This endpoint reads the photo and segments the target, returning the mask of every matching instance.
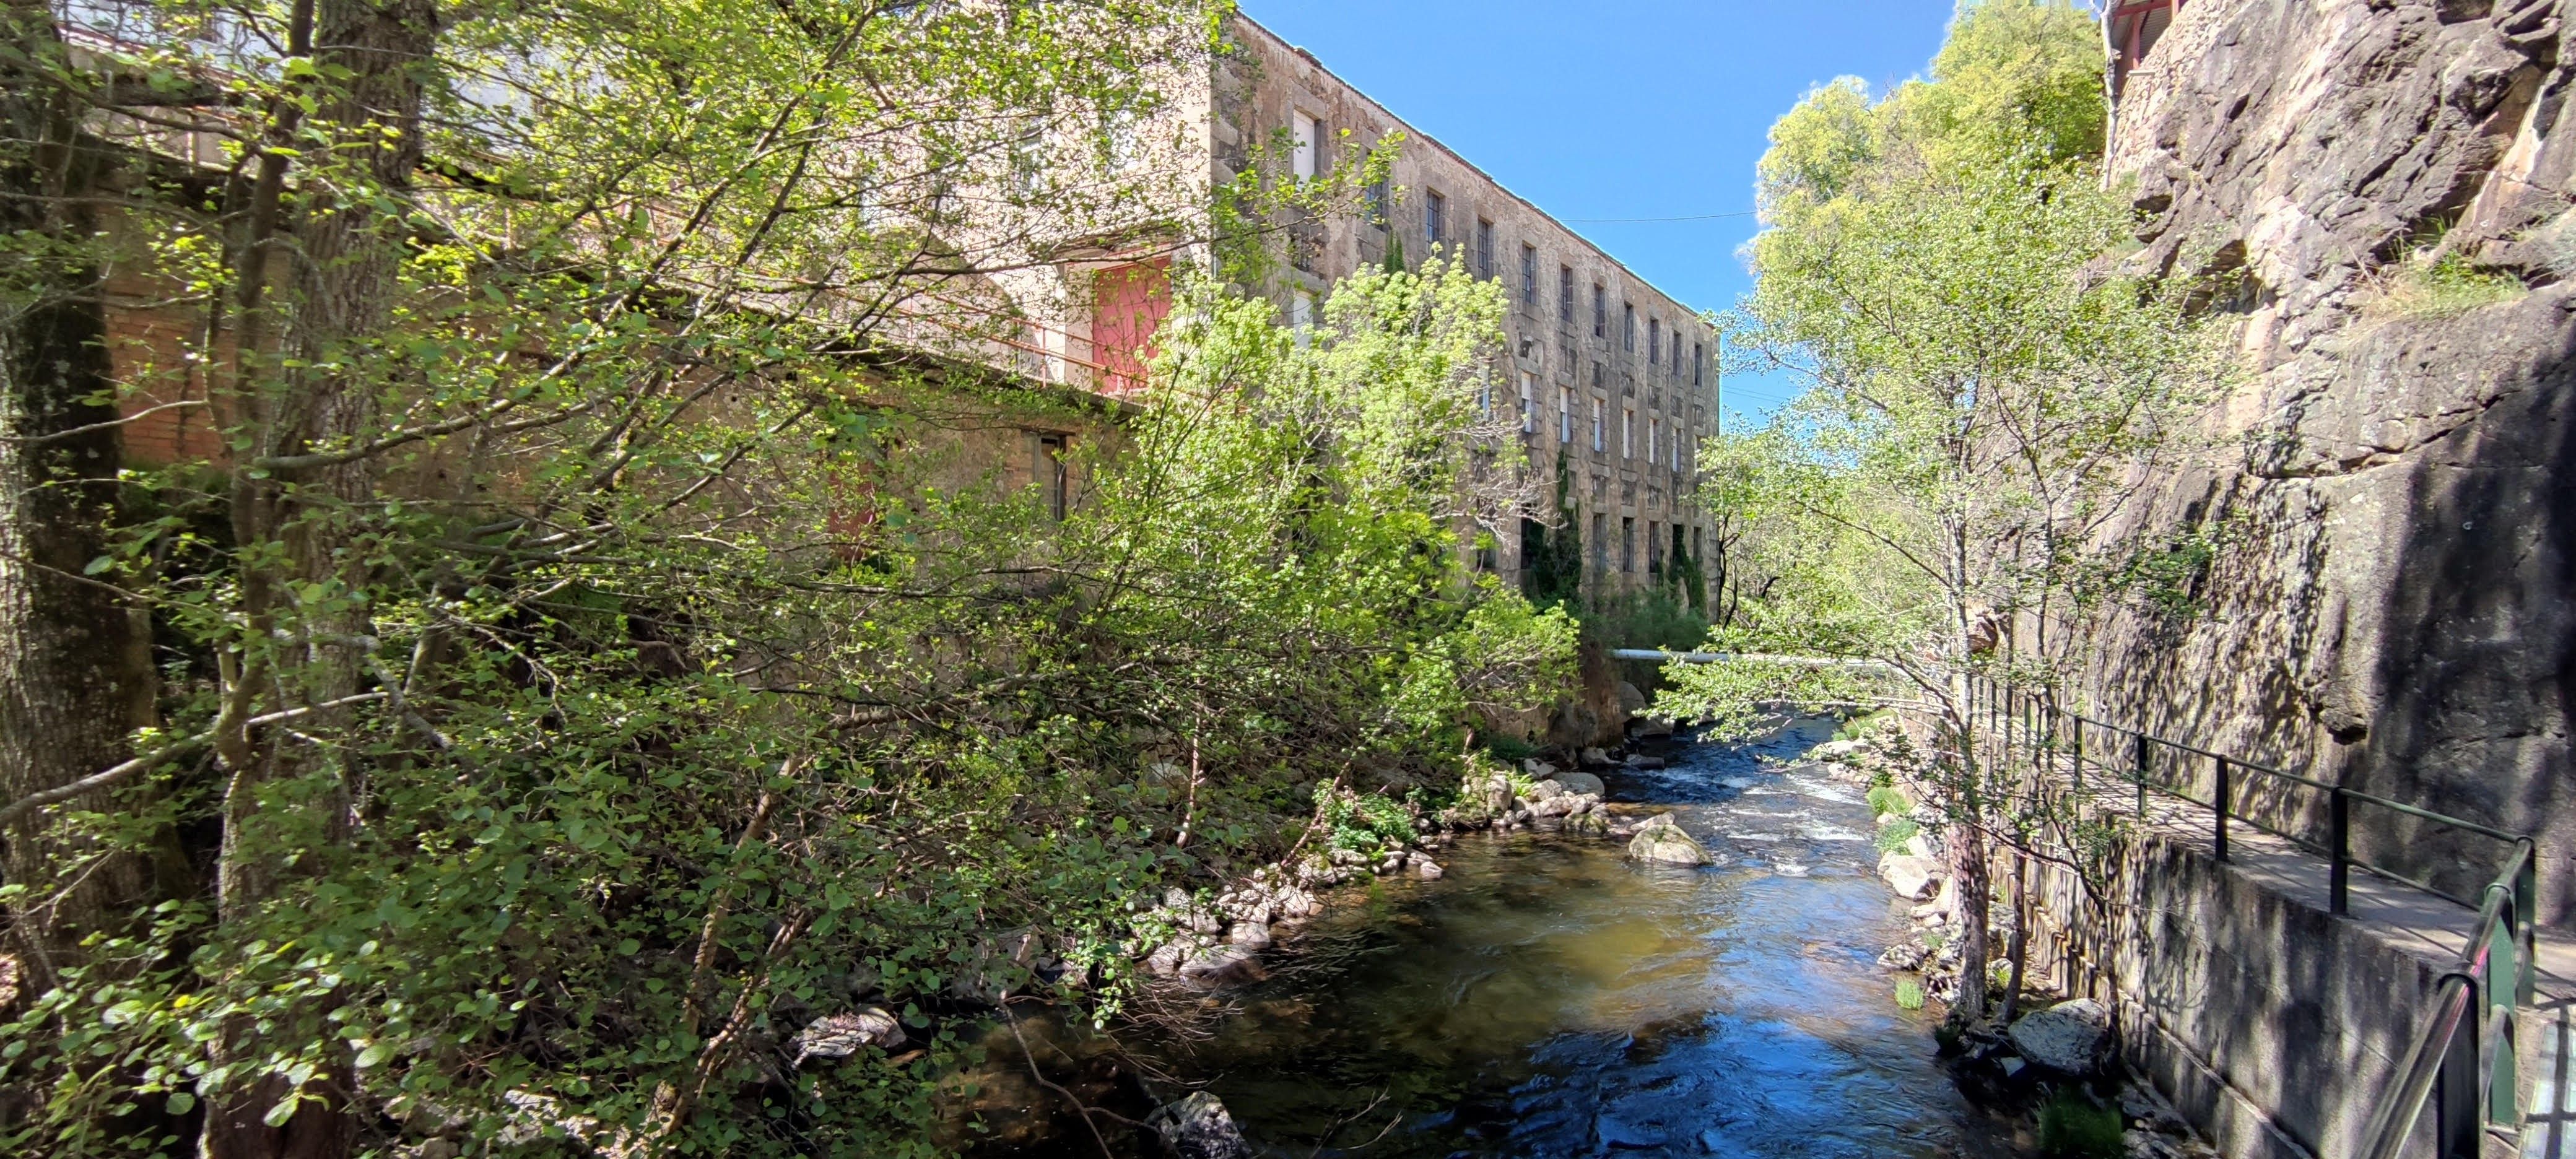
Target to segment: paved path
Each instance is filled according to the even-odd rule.
[[[2537,935],[2539,1008],[2524,1014],[2520,1032],[2521,1074],[2527,1076],[2526,1123],[2521,1152],[2525,1159],[2576,1159],[2576,1047],[2576,936],[2543,928]],[[2457,962],[2475,930],[2477,911],[2416,887],[2384,878],[2355,866],[2348,880],[2348,918],[2390,945],[2445,970]],[[2238,818],[2230,818],[2227,865],[2265,889],[2322,912],[2330,908],[2330,861]],[[2151,791],[2143,819],[2161,834],[2208,857],[2215,852],[2213,814],[2207,806]],[[2085,797],[2093,811],[2120,816],[2140,816],[2133,784],[2088,779]],[[2495,1148],[2490,1153],[2512,1154],[2510,1148]]]

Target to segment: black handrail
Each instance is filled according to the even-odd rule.
[[[2328,858],[2330,912],[2348,915],[2350,871],[2353,867],[2476,908],[2480,916],[2457,965],[2438,980],[2431,1014],[2398,1067],[2399,1079],[2375,1111],[2358,1159],[2393,1159],[2412,1133],[2428,1101],[2436,1108],[2436,1143],[2439,1159],[2478,1159],[2480,1134],[2487,1124],[2520,1124],[2513,1012],[2532,1003],[2536,987],[2536,857],[2533,839],[2062,709],[2052,693],[2032,694],[1980,675],[1970,677],[1970,720],[1975,720],[1981,700],[1989,724],[2000,726],[2004,751],[2010,757],[2016,716],[2035,769],[2043,753],[2068,751],[2072,783],[2080,800],[2085,780],[2087,730],[2106,730],[2129,739],[2134,771],[2123,773],[2106,763],[2098,766],[2137,787],[2137,814],[2144,820],[2150,790],[2212,810],[2212,852],[2223,863],[2229,856],[2228,825],[2232,818]],[[2350,803],[2356,801],[2511,845],[2503,869],[2474,902],[2351,854]],[[2232,790],[2235,772],[2249,772],[2328,794],[2328,836],[2324,847],[2234,811]],[[2214,762],[2214,799],[2203,802],[2174,787],[2153,783],[2151,753],[2159,747]]]

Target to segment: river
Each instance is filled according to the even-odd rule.
[[[1722,862],[1706,870],[1640,865],[1623,859],[1624,842],[1528,833],[1465,836],[1444,852],[1445,878],[1374,883],[1268,954],[1271,978],[1213,999],[1177,1032],[1123,1035],[1123,1059],[1051,1032],[1036,1050],[1066,1090],[1115,1106],[1118,1073],[1145,1073],[1157,1092],[1204,1086],[1220,1098],[1261,1153],[1298,1156],[1579,1156],[1605,1153],[1824,1157],[2020,1155],[2010,1127],[1973,1111],[1933,1056],[1932,1012],[1899,1010],[1876,955],[1906,930],[1901,905],[1874,875],[1869,814],[1857,788],[1795,758],[1831,732],[1818,721],[1749,746],[1683,745],[1667,769],[1609,774],[1609,797],[1637,815],[1667,809]],[[1080,1126],[1012,1139],[1013,1152],[1154,1154],[1146,1139],[1105,1113],[1098,1140]]]

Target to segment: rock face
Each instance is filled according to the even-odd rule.
[[[2016,1052],[2032,1063],[2071,1076],[2089,1076],[2101,1070],[2109,1060],[2111,1041],[2110,1013],[2102,1004],[2090,999],[2076,999],[2024,1015],[2011,1025],[2007,1034]]]
[[[1200,1091],[1160,1108],[1148,1120],[1172,1154],[1181,1159],[1249,1159],[1253,1152],[1229,1113],[1217,1097],[1207,1091]]]
[[[2212,306],[2238,329],[2253,370],[2208,418],[2211,451],[2195,466],[2149,480],[2131,524],[2152,542],[2217,544],[2175,594],[2188,611],[2133,606],[2107,627],[2095,676],[2110,712],[2208,746],[2540,839],[2543,922],[2576,918],[2576,779],[2549,772],[2568,735],[2576,645],[2576,417],[2576,109],[2576,24],[2555,0],[2194,0],[2128,78],[2117,109],[2109,169],[2133,178],[2148,268],[2239,275],[2242,291]],[[2494,871],[2495,849],[2357,810],[2355,839],[2363,855],[2471,893]],[[2438,260],[2488,278],[2489,293],[2447,306],[2399,292]]]
[[[1704,848],[1673,821],[1670,814],[1658,814],[1639,827],[1632,836],[1627,855],[1634,859],[1655,863],[1701,866],[1710,864],[1711,860]]]

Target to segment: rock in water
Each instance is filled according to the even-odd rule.
[[[1606,788],[1601,778],[1590,773],[1575,771],[1557,772],[1553,778],[1569,793],[1579,795],[1588,794],[1600,797],[1605,794]]]
[[[878,1007],[867,1007],[856,1011],[826,1016],[806,1025],[794,1038],[797,1051],[795,1066],[810,1058],[845,1059],[867,1045],[893,1049],[907,1041],[899,1023],[890,1013]]]
[[[1250,1159],[1252,1151],[1229,1113],[1217,1097],[1207,1091],[1199,1091],[1157,1110],[1149,1119],[1168,1149],[1180,1159]]]
[[[1656,815],[1638,828],[1632,836],[1628,851],[1630,858],[1649,862],[1696,866],[1708,865],[1712,861],[1703,847],[1679,827],[1669,813]]]
[[[1218,945],[1198,952],[1183,962],[1177,971],[1183,980],[1201,989],[1209,989],[1261,980],[1266,975],[1252,950],[1234,945]]]
[[[1898,895],[1910,901],[1921,901],[1933,885],[1936,875],[1934,864],[1926,858],[1895,853],[1883,855],[1878,866],[1881,876]]]
[[[2011,1025],[2007,1034],[2020,1055],[2034,1063],[2068,1075],[2084,1076],[2096,1073],[2107,1063],[2111,1038],[2111,1022],[2108,1009],[2093,999],[2077,999],[2026,1014]]]

